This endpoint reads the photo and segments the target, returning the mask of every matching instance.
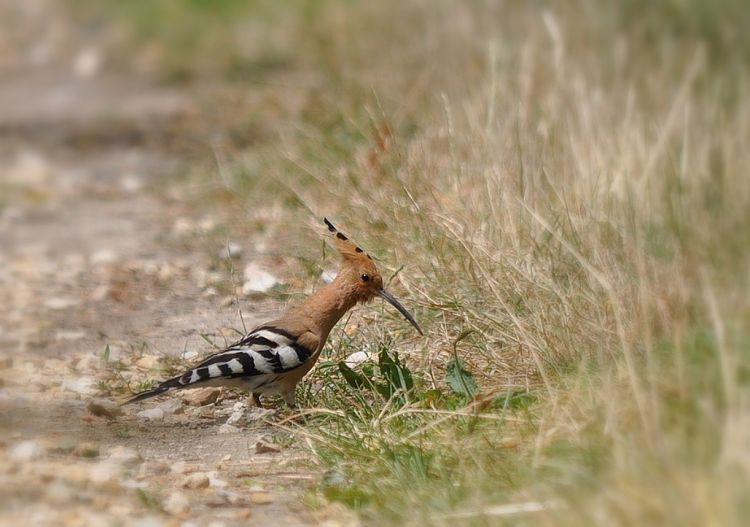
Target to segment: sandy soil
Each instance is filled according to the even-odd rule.
[[[217,273],[215,262],[225,240],[212,237],[220,220],[204,215],[195,216],[178,198],[154,190],[186,166],[185,151],[169,147],[194,110],[187,95],[140,79],[122,78],[108,71],[94,36],[78,30],[56,3],[38,0],[20,3],[2,0],[0,8],[0,106],[0,524],[69,525],[242,525],[301,525],[325,522],[350,524],[352,519],[336,508],[313,511],[301,503],[317,477],[301,447],[270,424],[279,414],[251,412],[235,394],[222,392],[214,403],[174,397],[125,408],[124,415],[93,416],[90,402],[102,399],[107,411],[119,411],[105,404],[114,385],[124,382],[134,387],[172,365],[172,358],[188,352],[185,360],[211,350],[203,335],[221,342],[242,325],[234,300],[211,287]],[[275,302],[240,299],[248,326],[276,313],[282,307]],[[238,266],[254,257],[246,246]]]

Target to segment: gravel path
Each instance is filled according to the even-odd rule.
[[[215,265],[222,243],[213,236],[219,220],[205,215],[194,217],[186,204],[152,189],[168,181],[186,165],[181,151],[167,148],[193,111],[190,100],[178,92],[107,72],[93,36],[78,31],[54,1],[0,2],[0,106],[0,524],[75,525],[202,525],[297,525],[352,522],[337,508],[312,511],[300,504],[317,475],[310,471],[305,452],[267,422],[279,415],[251,410],[231,393],[204,390],[120,410],[111,404],[118,386],[132,387],[210,349],[203,335],[220,343],[243,325],[230,296],[218,292],[212,283],[227,279]],[[245,324],[271,315],[281,307],[273,301],[243,302]]]

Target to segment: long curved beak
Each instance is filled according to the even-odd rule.
[[[399,301],[384,289],[379,289],[377,292],[378,296],[384,299],[392,305],[413,325],[420,335],[425,335],[414,318],[403,306]]]

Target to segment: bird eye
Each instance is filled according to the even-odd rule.
[[[360,277],[363,282],[368,282],[370,280],[370,276],[367,274],[362,274],[361,277]]]

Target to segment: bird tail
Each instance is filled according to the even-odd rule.
[[[137,393],[135,396],[122,403],[121,405],[125,405],[145,400],[154,397],[171,390],[180,388],[184,386],[180,381],[180,377],[175,377],[159,384],[157,387]]]

